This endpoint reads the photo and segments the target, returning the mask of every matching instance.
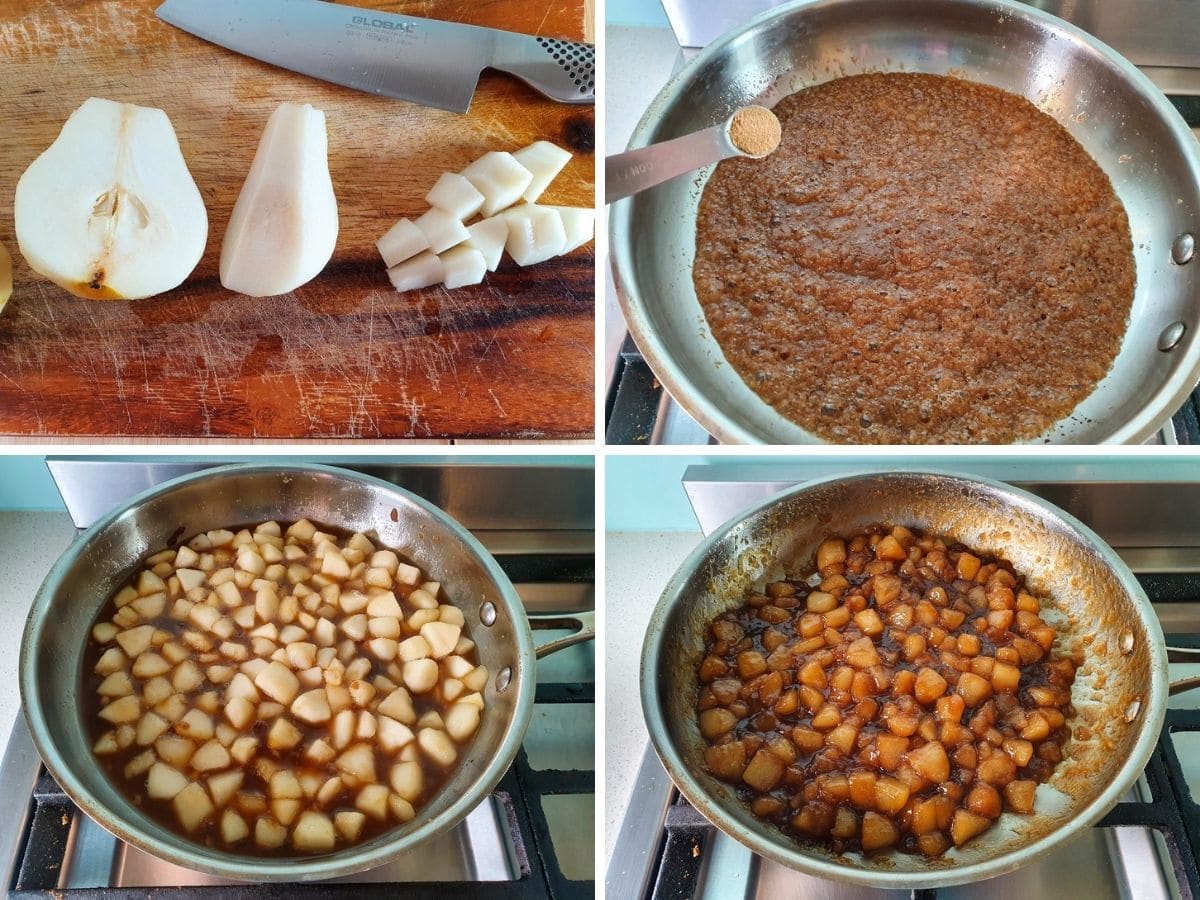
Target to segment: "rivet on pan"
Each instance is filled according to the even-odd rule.
[[[512,672],[510,667],[504,667],[498,672],[496,680],[496,688],[497,692],[502,693],[507,690],[511,681],[511,676]]]
[[[497,614],[495,605],[490,601],[485,601],[480,608],[480,620],[484,626],[492,626],[496,620]]]
[[[1175,263],[1181,265],[1188,263],[1193,257],[1195,249],[1195,241],[1192,234],[1186,232],[1179,235],[1172,244],[1172,258]]]
[[[1128,655],[1133,651],[1135,642],[1133,633],[1131,629],[1127,627],[1122,629],[1119,635],[1119,642],[1120,652],[1124,655]]]
[[[1160,351],[1166,352],[1175,348],[1182,339],[1186,331],[1186,325],[1181,321],[1175,321],[1162,330],[1158,339],[1157,346]]]
[[[1136,698],[1130,702],[1125,711],[1124,717],[1127,722],[1131,722],[1136,719],[1140,711],[1142,703],[1141,698]]]

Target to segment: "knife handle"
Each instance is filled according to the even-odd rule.
[[[514,40],[502,42],[497,48],[491,67],[515,75],[549,98],[569,104],[593,104],[595,100],[595,70],[594,45],[559,39],[513,34]]]

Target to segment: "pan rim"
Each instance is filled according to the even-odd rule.
[[[889,887],[909,889],[944,887],[978,881],[1012,872],[1059,848],[1065,841],[1103,818],[1135,783],[1145,769],[1165,721],[1167,697],[1167,658],[1164,637],[1146,594],[1129,568],[1095,532],[1069,513],[1027,491],[997,480],[938,468],[899,468],[884,470],[849,469],[844,473],[803,481],[741,511],[715,530],[691,552],[664,588],[648,623],[640,663],[640,690],[642,709],[652,746],[676,789],[714,826],[755,853],[794,870],[824,878],[876,888]],[[706,560],[713,547],[747,521],[803,492],[860,481],[915,476],[985,487],[1008,498],[1044,518],[1056,519],[1100,556],[1130,596],[1150,635],[1150,684],[1146,694],[1145,713],[1133,748],[1113,779],[1064,827],[1047,832],[1026,845],[979,862],[916,873],[840,864],[803,852],[802,846],[781,833],[771,842],[754,833],[744,833],[733,822],[724,821],[724,804],[715,801],[691,776],[688,768],[666,725],[658,667],[665,638],[664,624],[688,578]]]
[[[532,634],[516,589],[492,556],[464,526],[425,499],[385,480],[335,466],[300,462],[276,463],[251,462],[216,466],[181,476],[144,490],[91,524],[56,560],[34,596],[23,632],[18,663],[21,709],[42,763],[80,810],[114,836],[168,862],[211,875],[245,881],[251,871],[253,880],[265,882],[305,882],[353,874],[386,864],[408,850],[454,827],[490,794],[514,761],[532,717],[536,672]],[[499,590],[496,599],[509,609],[519,670],[518,691],[503,737],[474,781],[439,816],[387,841],[386,834],[365,844],[318,856],[272,858],[239,855],[203,846],[178,835],[172,836],[188,845],[183,849],[164,843],[156,833],[112,810],[95,796],[69,765],[59,765],[62,759],[40,702],[31,705],[25,698],[37,696],[32,660],[47,625],[54,589],[95,538],[118,519],[155,498],[196,482],[240,475],[266,474],[286,476],[290,473],[352,481],[387,492],[431,515],[450,531],[482,567]]]
[[[667,393],[708,432],[724,444],[779,444],[779,437],[737,423],[720,404],[702,391],[684,366],[676,364],[673,353],[652,325],[648,305],[637,283],[632,222],[633,199],[610,207],[608,235],[614,290],[630,336]],[[1060,17],[1018,0],[938,0],[941,4],[992,9],[1008,17],[1035,22],[1093,50],[1121,73],[1153,109],[1187,157],[1194,181],[1200,186],[1200,148],[1185,121],[1154,83],[1125,57],[1103,41]],[[1146,405],[1125,421],[1112,421],[1105,433],[1089,442],[1100,444],[1139,444],[1155,434],[1200,383],[1200,341],[1194,341],[1184,352],[1177,370],[1151,395],[1157,402]],[[645,147],[660,115],[684,90],[686,80],[714,57],[764,23],[799,10],[853,4],[860,0],[796,0],[762,12],[708,44],[655,95],[634,130],[627,148]],[[801,432],[787,443],[841,446],[784,419],[785,423]],[[1069,443],[1053,438],[1053,425],[1049,432],[1013,444]],[[712,364],[729,366],[723,354]],[[756,399],[766,409],[774,411],[761,397]]]

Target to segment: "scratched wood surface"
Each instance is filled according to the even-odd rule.
[[[524,271],[507,261],[479,287],[395,294],[373,244],[395,219],[424,212],[424,195],[442,171],[459,169],[489,149],[517,149],[537,139],[552,140],[577,154],[544,198],[560,205],[593,204],[593,108],[553,103],[509,76],[486,72],[467,116],[370,96],[280,70],[211,45],[158,20],[148,0],[0,0],[0,238],[14,258],[15,294],[0,318],[0,435],[34,437],[290,439],[585,438],[593,436],[593,246]],[[56,137],[66,117],[90,95],[163,108],[175,127],[187,162],[205,200],[210,221],[207,253],[180,289],[140,301],[80,301],[32,271],[17,252],[11,202],[20,172]],[[339,204],[340,232],[334,257],[321,276],[289,296],[259,299],[230,294],[218,282],[221,238],[269,113],[282,101],[310,102],[327,113],[331,172]],[[591,39],[583,0],[462,0],[388,3],[358,0],[353,4],[567,39]]]

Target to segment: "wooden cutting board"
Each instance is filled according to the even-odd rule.
[[[442,171],[460,169],[487,150],[513,150],[542,138],[577,154],[544,196],[550,204],[592,206],[594,193],[593,107],[556,104],[509,76],[486,72],[466,116],[371,96],[285,71],[219,48],[156,19],[153,0],[0,0],[0,238],[14,258],[14,294],[0,318],[0,435],[32,437],[291,439],[590,438],[593,434],[593,246],[523,271],[508,260],[479,287],[398,294],[391,289],[374,242],[396,219],[425,211],[424,196]],[[17,251],[11,208],[16,182],[26,166],[54,140],[67,116],[90,96],[163,108],[175,127],[187,162],[206,202],[210,223],[206,254],[182,286],[160,297],[138,301],[81,301],[31,271]],[[339,203],[340,231],[334,257],[322,274],[290,296],[257,299],[229,293],[218,282],[218,260],[224,229],[270,112],[282,101],[311,102],[327,114],[331,173]],[[591,39],[584,0],[434,0],[384,3],[359,0],[356,5],[575,40]]]

